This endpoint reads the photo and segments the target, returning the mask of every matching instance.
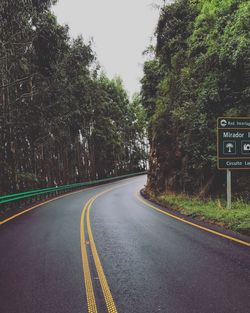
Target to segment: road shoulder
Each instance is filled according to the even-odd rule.
[[[140,194],[143,200],[149,204],[153,208],[157,209],[170,216],[177,219],[197,227],[208,231],[222,237],[241,243],[246,246],[250,248],[250,237],[246,235],[235,232],[229,229],[224,228],[215,224],[214,221],[206,221],[200,219],[203,217],[184,214],[183,213],[168,205],[159,201],[157,198],[152,198],[146,193],[144,189],[140,190]]]

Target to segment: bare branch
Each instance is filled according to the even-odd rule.
[[[7,84],[0,86],[0,89],[12,86],[27,80],[33,77],[33,75],[31,75],[26,77],[25,77],[17,80],[8,84]]]

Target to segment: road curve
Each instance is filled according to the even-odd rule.
[[[0,313],[7,313],[133,313],[250,313],[250,248],[241,244],[202,230],[182,222],[153,209],[145,203],[141,202],[135,195],[145,184],[145,176],[140,176],[78,192],[45,204],[18,217],[0,226]]]

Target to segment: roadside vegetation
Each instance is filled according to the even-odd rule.
[[[164,206],[169,207],[183,214],[199,220],[211,223],[228,229],[234,231],[247,235],[250,235],[250,204],[245,202],[241,200],[234,201],[230,210],[226,208],[226,201],[208,199],[204,200],[197,197],[181,194],[165,193],[157,196],[152,194],[150,196],[151,200],[155,201]]]
[[[150,157],[150,169],[147,190],[155,192],[168,192],[183,193],[205,197],[216,196],[223,196],[225,189],[225,172],[216,170],[216,121],[219,116],[250,116],[250,2],[246,0],[177,0],[162,7],[155,34],[156,40],[156,45],[148,49],[150,59],[144,63],[144,76],[142,80],[142,98],[149,122],[149,138],[151,150]],[[249,172],[234,172],[233,179],[233,191],[246,200],[250,200],[250,177]]]
[[[98,179],[144,170],[147,157],[145,140],[146,136],[144,110],[140,101],[140,96],[136,95],[130,100],[120,78],[109,79],[102,71],[92,46],[92,42],[87,42],[81,37],[70,39],[68,26],[59,24],[50,7],[57,1],[47,0],[0,0],[0,7],[0,134],[0,195],[32,189]]]
[[[155,33],[156,44],[148,48],[147,52],[149,57],[144,66],[144,74],[141,92],[143,105],[146,110],[149,125],[148,129],[150,148],[149,162],[150,166],[148,180],[145,192],[158,202],[178,210],[185,214],[193,216],[245,234],[250,234],[250,171],[233,171],[232,187],[234,199],[243,199],[234,202],[231,211],[225,208],[226,172],[217,170],[216,161],[216,119],[221,116],[250,116],[250,2],[246,0],[177,0],[162,7]],[[219,201],[210,199],[223,199]]]

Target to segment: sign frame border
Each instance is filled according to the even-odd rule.
[[[229,128],[224,128],[219,127],[219,120],[222,119],[245,119],[250,121],[250,117],[221,117],[221,116],[217,118],[217,124],[216,128],[217,136],[217,169],[221,171],[222,170],[241,170],[250,171],[250,167],[248,168],[232,168],[227,167],[223,168],[219,167],[219,162],[221,159],[226,160],[226,159],[231,160],[235,158],[223,158],[219,157],[219,129],[227,129]],[[238,160],[245,159],[249,159],[250,161],[250,156],[248,157],[238,157]],[[249,128],[241,128],[241,130],[250,130],[250,126]],[[239,130],[239,128],[230,128],[229,129],[234,130]]]

